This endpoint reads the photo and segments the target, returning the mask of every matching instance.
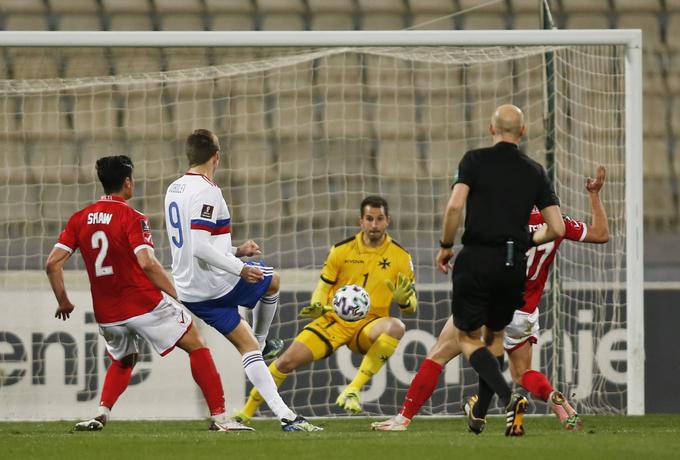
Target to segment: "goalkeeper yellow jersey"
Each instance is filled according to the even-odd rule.
[[[336,244],[331,248],[321,272],[321,279],[332,286],[326,305],[332,305],[332,300],[336,291],[343,286],[353,284],[361,286],[369,293],[371,300],[371,307],[368,314],[376,316],[388,316],[393,296],[391,291],[386,287],[385,280],[389,279],[396,285],[398,273],[402,272],[414,285],[415,277],[410,253],[402,247],[387,234],[384,243],[378,247],[368,247],[363,242],[363,231],[354,236]],[[333,311],[332,315],[337,317]]]

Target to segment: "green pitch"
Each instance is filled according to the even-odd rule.
[[[352,460],[356,459],[387,460],[479,459],[520,460],[543,459],[549,460],[564,459],[576,460],[595,459],[616,460],[680,459],[680,414],[674,415],[649,415],[642,417],[600,416],[585,417],[586,429],[582,434],[562,431],[552,417],[527,417],[525,425],[528,434],[521,438],[506,438],[503,434],[503,419],[496,417],[490,418],[485,432],[478,436],[465,432],[465,419],[417,419],[406,433],[380,433],[368,431],[371,419],[349,418],[316,421],[327,430],[322,433],[282,433],[276,421],[258,421],[254,423],[256,433],[213,433],[205,431],[209,424],[199,421],[163,422],[111,422],[101,433],[71,432],[72,422],[20,423],[0,423],[0,459],[16,460],[41,458],[74,460],[82,458],[127,460],[146,459],[203,459],[274,460],[279,459]]]

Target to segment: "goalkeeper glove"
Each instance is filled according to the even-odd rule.
[[[400,272],[398,274],[396,286],[388,279],[385,280],[386,285],[393,295],[394,300],[396,301],[403,312],[410,313],[414,313],[417,305],[411,305],[410,299],[414,292],[412,285],[408,278]]]
[[[319,301],[305,307],[299,312],[299,316],[301,317],[315,319],[333,310],[334,307],[322,305]]]

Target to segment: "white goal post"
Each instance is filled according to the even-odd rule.
[[[429,31],[398,31],[224,32],[0,32],[0,48],[86,48],[90,47],[105,48],[133,47],[146,48],[198,48],[241,47],[256,48],[299,47],[303,48],[338,47],[543,47],[547,50],[560,47],[613,45],[625,49],[623,134],[625,139],[625,168],[623,197],[625,218],[625,254],[620,278],[608,280],[625,291],[626,357],[626,393],[625,412],[630,415],[645,414],[645,376],[643,266],[643,238],[642,67],[642,39],[640,30],[547,30]],[[162,229],[155,229],[156,241],[165,239]],[[5,388],[0,388],[0,402]],[[49,296],[43,296],[46,303]]]

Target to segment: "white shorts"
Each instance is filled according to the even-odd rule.
[[[515,310],[511,323],[507,325],[504,331],[504,348],[508,353],[518,348],[528,341],[534,344],[538,342],[539,322],[539,309],[537,308],[534,312],[530,313],[523,312],[519,310]]]
[[[141,352],[141,341],[146,340],[162,357],[172,351],[176,344],[189,329],[192,323],[192,316],[177,302],[168,296],[164,295],[162,300],[151,312],[131,318],[123,322],[109,325],[103,324],[99,326],[100,334],[105,338],[107,351],[114,359],[120,360],[126,356]]]

